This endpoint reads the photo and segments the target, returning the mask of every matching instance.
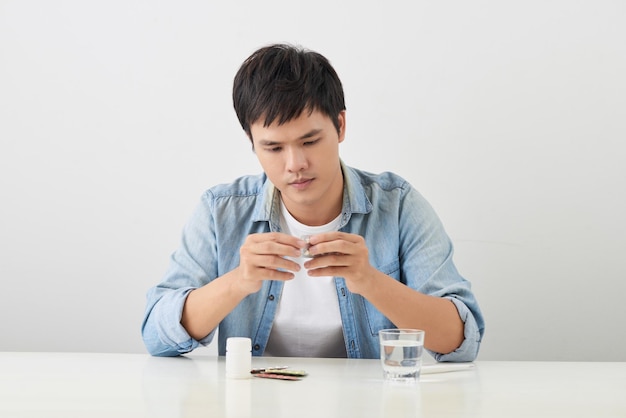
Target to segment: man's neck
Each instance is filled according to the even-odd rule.
[[[308,226],[319,226],[327,224],[337,217],[341,213],[342,205],[340,200],[338,205],[333,205],[332,209],[321,211],[311,207],[303,208],[303,210],[295,211],[286,206],[292,216],[299,222]]]
[[[292,202],[286,201],[281,197],[283,204],[292,216],[299,222],[308,226],[318,226],[327,224],[337,217],[341,213],[343,204],[343,198],[344,180],[342,179],[339,189],[332,191],[333,199],[327,199],[323,202],[317,205],[295,204]]]

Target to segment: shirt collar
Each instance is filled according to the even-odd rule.
[[[369,213],[372,209],[372,205],[366,194],[365,190],[355,169],[347,166],[341,159],[340,164],[344,179],[344,185],[342,209],[342,219],[340,224],[340,228],[347,224],[352,214],[357,213]],[[253,222],[269,222],[271,231],[280,231],[280,192],[265,175],[261,194],[262,198],[257,200],[252,218]]]

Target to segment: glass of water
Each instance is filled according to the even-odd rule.
[[[380,354],[383,370],[384,380],[411,383],[419,380],[423,350],[425,331],[414,329],[385,329],[379,331],[380,347]]]

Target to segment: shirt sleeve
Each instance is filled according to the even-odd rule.
[[[211,213],[207,199],[203,198],[183,230],[181,246],[172,255],[169,268],[162,282],[148,291],[146,309],[142,326],[142,336],[146,347],[149,353],[156,356],[176,356],[192,351],[200,345],[207,345],[213,338],[215,330],[201,340],[193,339],[180,323],[185,302],[188,295],[191,291],[202,286],[215,277],[214,264],[207,261],[215,257],[212,225],[211,220]]]
[[[458,348],[450,353],[444,354],[429,351],[435,360],[439,362],[469,362],[475,360],[478,353],[481,340],[481,334],[476,320],[466,305],[459,300],[453,297],[446,297],[451,300],[455,305],[464,324],[464,340]]]
[[[207,345],[213,335],[209,335],[202,341],[194,340],[180,323],[185,300],[192,288],[164,291],[154,288],[148,292],[148,300],[155,301],[150,310],[146,314],[142,329],[142,334],[146,348],[151,355],[158,356],[176,356],[187,353],[198,347],[202,343]],[[161,297],[156,296],[157,293],[162,293]]]
[[[402,231],[406,232],[404,257],[405,261],[404,267],[408,285],[416,290],[428,295],[446,298],[452,301],[456,307],[460,317],[464,324],[464,339],[461,345],[452,352],[444,354],[431,352],[436,361],[467,362],[475,360],[478,353],[484,330],[484,320],[476,298],[472,291],[470,282],[460,275],[453,261],[453,245],[440,220],[432,208],[420,194],[411,188],[404,203],[406,208],[410,208],[402,219]]]

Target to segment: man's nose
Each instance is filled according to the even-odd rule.
[[[293,147],[288,150],[287,155],[287,168],[289,171],[296,172],[300,171],[306,167],[307,163],[307,159],[306,152],[299,147]]]

